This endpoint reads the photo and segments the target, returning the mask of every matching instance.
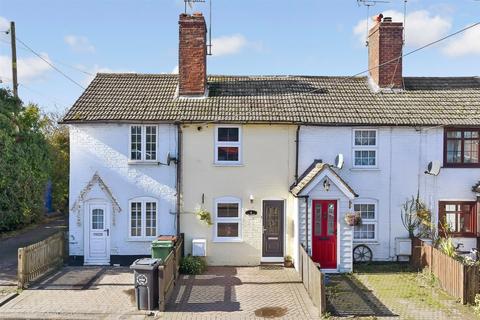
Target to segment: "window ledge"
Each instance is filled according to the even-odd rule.
[[[381,169],[377,167],[353,167],[348,170],[352,171],[381,171]]]
[[[213,166],[218,167],[242,167],[245,165],[241,163],[231,163],[233,164],[225,163],[214,163]]]
[[[132,242],[150,242],[156,239],[158,237],[154,236],[156,237],[139,237],[138,239],[133,237],[129,237],[127,240],[127,241]]]
[[[378,245],[380,244],[379,241],[375,240],[365,240],[357,239],[353,241],[353,244],[363,244]]]
[[[215,243],[242,243],[244,242],[243,239],[213,239],[212,242]]]
[[[142,160],[128,160],[128,164],[131,165],[160,165],[160,162],[155,160],[156,161]]]

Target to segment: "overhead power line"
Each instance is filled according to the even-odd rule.
[[[79,72],[89,76],[96,76],[92,73],[87,71],[73,65],[57,60],[59,59],[54,59],[50,57],[48,58],[54,63],[62,65],[71,69]],[[10,41],[3,39],[0,38],[0,41],[6,44],[10,45]],[[32,52],[26,48],[22,47],[17,48],[25,51]]]
[[[49,61],[30,47],[24,42],[17,37],[15,39],[19,42],[31,52],[42,60],[47,64],[53,69],[59,73],[67,79],[79,87],[85,90],[86,88],[72,78],[66,74],[61,70],[54,65]]]
[[[480,21],[473,24],[455,32],[436,40],[408,52],[390,60],[362,71],[350,76],[346,77],[338,81],[334,84],[337,84],[350,79],[371,71],[379,68],[383,66],[399,60],[429,47],[439,43],[450,38],[466,31],[480,25]],[[323,90],[323,88],[319,88],[306,92],[301,94],[308,94]],[[291,99],[290,97],[287,99]]]

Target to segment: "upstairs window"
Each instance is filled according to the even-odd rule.
[[[215,163],[228,165],[241,163],[241,128],[238,126],[218,126],[215,130]]]
[[[139,239],[137,240],[148,239],[157,236],[157,206],[157,200],[153,198],[143,197],[141,198],[137,198],[130,200],[129,205],[129,235],[131,239]]]
[[[157,126],[151,125],[131,125],[130,128],[130,161],[157,161]]]
[[[444,157],[444,166],[449,167],[480,167],[480,129],[464,129],[450,128],[445,130]]]
[[[473,237],[476,236],[476,202],[440,202],[439,207],[440,219],[440,223],[443,224],[439,229],[442,230],[447,227],[446,231],[456,236],[469,236]]]
[[[377,130],[369,129],[357,129],[353,131],[353,166],[362,168],[363,167],[367,168],[370,167],[377,167]]]

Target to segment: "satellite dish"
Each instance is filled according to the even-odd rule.
[[[176,157],[171,156],[170,151],[167,155],[167,163],[168,167],[171,163],[172,162],[174,162],[176,165],[178,162]]]
[[[335,159],[335,167],[339,168],[337,169],[342,169],[344,164],[344,158],[343,153],[342,155],[341,153],[337,155]]]
[[[427,174],[437,176],[440,172],[441,166],[440,161],[436,160],[429,162],[427,169],[425,172],[425,174]]]

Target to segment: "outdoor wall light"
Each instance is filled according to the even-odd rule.
[[[249,197],[250,203],[253,203],[254,201],[254,197],[252,193]]]
[[[328,192],[330,188],[330,183],[328,179],[329,178],[325,178],[325,179],[323,183],[323,187],[326,192]]]

